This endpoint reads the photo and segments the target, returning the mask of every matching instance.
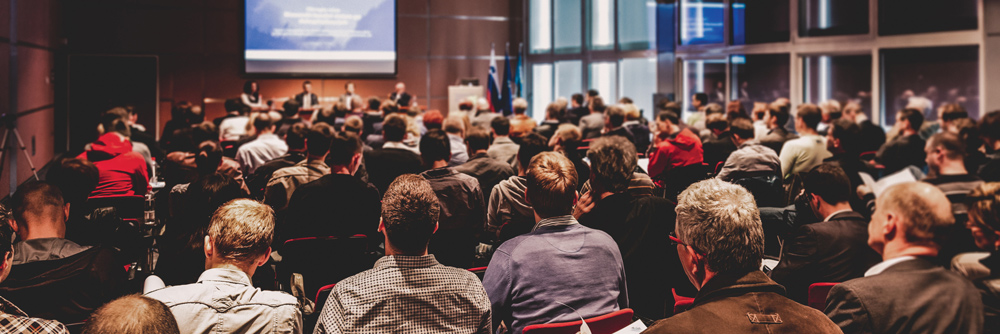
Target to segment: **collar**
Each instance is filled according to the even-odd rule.
[[[843,213],[850,212],[854,211],[851,209],[845,209],[843,210],[836,211],[827,216],[826,217],[823,221],[823,222],[827,222],[831,220],[833,217]]]
[[[698,292],[694,301],[694,305],[698,305],[719,297],[731,296],[744,294],[748,292],[773,292],[781,294],[785,294],[785,289],[780,285],[769,278],[762,272],[758,270],[745,273],[738,273],[718,274],[707,282]]]
[[[9,301],[2,297],[0,297],[0,312],[11,315],[23,317],[29,317],[25,312]]]
[[[507,144],[508,143],[512,144],[514,143],[510,138],[509,136],[504,136],[502,137],[498,137],[494,139],[493,145],[503,144]]]
[[[385,149],[389,148],[394,149],[399,149],[411,151],[416,151],[411,147],[401,142],[386,142],[383,144],[383,148]]]
[[[483,158],[489,158],[489,157],[487,153],[477,153],[470,157],[469,161],[476,159]]]
[[[897,264],[905,261],[918,259],[914,256],[901,256],[895,258],[883,261],[873,266],[865,272],[864,276],[868,277],[880,274],[890,267]]]
[[[198,283],[209,282],[221,282],[245,285],[248,286],[252,286],[252,283],[248,276],[243,272],[238,270],[223,268],[213,268],[205,271],[198,277]]]
[[[441,168],[430,169],[420,174],[428,178],[438,178],[456,174],[459,173],[453,169],[455,168],[449,167],[439,167]]]
[[[532,230],[533,231],[540,229],[538,228],[553,226],[566,226],[570,225],[579,224],[577,220],[571,215],[565,215],[561,216],[556,216],[543,219],[537,222]]]
[[[435,266],[440,264],[432,253],[428,255],[417,256],[395,255],[388,255],[384,256],[377,261],[374,266],[374,269],[401,268],[425,268]]]
[[[759,141],[756,140],[756,139],[752,139],[740,144],[738,148],[740,149],[751,146],[760,145]]]
[[[257,136],[257,140],[281,140],[276,134],[272,133],[268,133],[266,134],[261,134]]]

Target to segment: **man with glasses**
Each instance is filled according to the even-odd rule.
[[[793,301],[783,296],[784,288],[771,280],[760,270],[764,247],[764,235],[757,207],[751,194],[743,187],[715,179],[710,179],[693,184],[678,196],[676,234],[668,236],[676,245],[682,268],[698,291],[691,309],[667,319],[656,322],[645,333],[841,333],[840,329],[821,312]]]

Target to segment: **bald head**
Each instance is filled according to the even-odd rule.
[[[899,216],[902,223],[905,240],[909,243],[921,243],[934,242],[942,236],[942,230],[954,224],[955,220],[952,214],[950,202],[942,191],[930,184],[921,182],[909,182],[893,186],[886,190],[880,197],[877,204],[877,211]]]

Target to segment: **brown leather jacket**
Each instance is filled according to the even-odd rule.
[[[664,333],[843,333],[840,329],[821,312],[793,301],[783,296],[784,288],[768,278],[765,274],[758,270],[743,274],[721,274],[708,281],[697,294],[691,309],[653,324],[644,333],[658,334]]]

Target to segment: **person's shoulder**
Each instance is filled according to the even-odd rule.
[[[690,310],[661,320],[657,321],[652,324],[645,330],[641,333],[650,334],[681,333],[700,333],[703,329],[699,324],[706,319],[698,319],[695,312],[689,312],[695,310]]]
[[[7,333],[27,333],[50,334],[56,334],[69,333],[68,329],[59,321],[8,314],[0,314],[0,331]]]
[[[292,295],[283,291],[262,290],[258,288],[248,303],[258,303],[276,307],[283,306],[287,306],[298,307],[298,300]]]

